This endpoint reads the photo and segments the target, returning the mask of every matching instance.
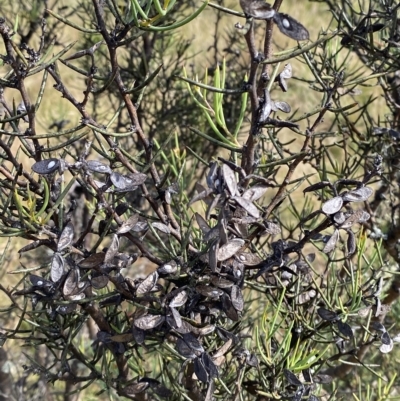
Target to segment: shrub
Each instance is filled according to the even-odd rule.
[[[398,262],[398,153],[399,125],[398,67],[399,27],[396,16],[400,6],[390,1],[322,1],[308,4],[309,11],[328,10],[332,19],[324,30],[311,21],[299,22],[304,16],[297,7],[278,0],[272,7],[260,0],[240,0],[241,7],[199,2],[94,0],[65,6],[56,1],[49,10],[40,2],[6,2],[0,22],[1,48],[1,152],[0,233],[6,240],[1,266],[19,280],[0,284],[3,297],[1,340],[2,399],[73,399],[101,397],[127,399],[216,400],[341,399],[348,393],[361,400],[382,400],[399,395],[396,378],[396,314],[389,313],[400,287],[395,275]],[[193,57],[191,41],[182,36],[182,27],[197,27],[204,40],[208,36],[214,41],[207,56]],[[273,53],[273,39],[284,37],[288,37],[285,50]],[[202,16],[206,11],[216,19],[211,32]],[[14,357],[6,350],[23,345],[27,351]],[[24,359],[23,370],[14,368],[17,357]],[[56,102],[54,91],[61,93],[62,102]],[[360,86],[366,93],[355,101]]]

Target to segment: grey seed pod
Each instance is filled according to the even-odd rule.
[[[293,18],[286,14],[280,13],[275,13],[273,17],[274,21],[277,25],[280,31],[287,36],[298,41],[303,40],[309,40],[309,34],[306,28],[301,24]]]
[[[254,18],[259,19],[269,19],[273,18],[276,13],[276,11],[272,8],[270,4],[266,3],[262,0],[240,0],[240,4],[245,14]]]
[[[59,159],[54,158],[50,158],[50,159],[43,160],[35,163],[32,167],[32,170],[38,174],[43,175],[50,174],[56,172],[59,168],[61,164]]]
[[[27,110],[25,105],[23,101],[21,101],[19,105],[17,107],[17,114],[22,114],[27,113]],[[25,122],[29,122],[28,116],[26,114],[23,118],[22,116],[23,121]]]

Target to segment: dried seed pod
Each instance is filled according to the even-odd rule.
[[[222,172],[224,179],[226,185],[231,196],[235,196],[238,192],[237,187],[236,177],[234,172],[227,164],[223,164],[222,167]]]
[[[337,322],[337,326],[339,331],[344,337],[352,339],[354,335],[350,325],[340,320]]]
[[[246,242],[242,239],[236,238],[229,241],[225,244],[223,245],[219,248],[217,257],[219,261],[223,261],[228,259],[235,255],[243,246]]]
[[[258,200],[265,194],[268,189],[268,187],[264,185],[254,185],[254,186],[248,189],[243,193],[242,198],[247,199],[253,202]]]
[[[98,188],[104,192],[108,193],[112,192],[108,185],[104,182],[97,180],[93,179],[95,180],[93,180],[95,184]],[[103,188],[104,186],[104,190]]]
[[[208,376],[207,371],[201,359],[202,358],[196,357],[194,360],[194,371],[196,375],[197,378],[201,381],[205,383],[208,383],[209,379]]]
[[[56,308],[56,312],[60,314],[61,315],[67,315],[75,311],[77,307],[77,304],[73,303],[71,303],[67,305],[60,305]]]
[[[109,280],[107,276],[102,274],[96,275],[95,276],[92,272],[92,277],[90,281],[93,288],[97,289],[101,289],[107,286]]]
[[[182,320],[182,326],[178,328],[179,327],[174,327],[175,331],[181,334],[185,334],[193,332],[197,331],[196,330],[192,325],[184,320]],[[174,319],[171,316],[172,320]],[[168,320],[168,315],[167,318]],[[175,320],[174,323],[175,325]]]
[[[217,207],[219,203],[221,198],[221,193],[220,195],[219,193],[215,195],[214,198],[209,204],[207,208],[206,215],[206,220],[210,220],[211,212]]]
[[[145,340],[145,331],[132,325],[132,332],[134,339],[137,344],[143,344]]]
[[[178,311],[178,310],[173,307],[170,307],[171,314],[175,322],[175,327],[178,328],[182,327],[182,320],[180,315]]]
[[[216,225],[207,232],[204,236],[204,241],[207,242],[219,237],[220,233],[220,225]]]
[[[203,352],[201,356],[202,358],[203,365],[204,365],[210,378],[212,379],[218,377],[218,370],[211,358],[206,352]]]
[[[166,314],[166,322],[169,328],[173,330],[178,333],[187,333],[191,331],[184,327],[184,322],[181,317],[181,316],[175,308],[170,309],[170,313]]]
[[[343,199],[344,201],[353,202],[359,202],[367,200],[373,193],[374,192],[372,188],[366,187],[362,187],[355,190],[349,192],[343,195]]]
[[[280,31],[287,36],[291,38],[299,41],[304,40],[309,40],[309,34],[306,28],[293,18],[286,14],[280,13],[275,13],[273,17],[274,21],[277,25]]]
[[[107,165],[104,164],[96,160],[88,160],[86,163],[86,167],[91,171],[106,174],[111,174],[112,172],[111,168]]]
[[[392,341],[388,332],[386,330],[381,336],[381,340],[382,344],[389,345]]]
[[[393,347],[394,344],[392,340],[390,340],[389,344],[382,344],[379,349],[381,353],[390,353],[388,352],[392,351]]]
[[[143,220],[139,220],[134,226],[132,229],[135,232],[141,232],[147,230],[148,230],[148,225],[147,221]]]
[[[297,276],[297,270],[298,268],[296,264],[291,264],[291,265],[287,267],[285,266],[282,268],[283,270],[281,274],[281,280],[290,280],[294,275]]]
[[[86,280],[78,282],[78,291],[81,292],[85,291],[86,289],[86,288],[90,287],[90,283],[89,280]],[[76,270],[78,270],[78,274],[79,274],[79,270],[77,267]]]
[[[284,67],[280,74],[279,75],[286,79],[288,79],[292,77],[292,67],[290,63],[286,63]]]
[[[283,92],[287,92],[288,88],[286,80],[292,77],[292,68],[290,63],[289,63],[285,65],[284,68],[280,74],[279,73],[275,79],[275,81],[277,81],[280,87]]]
[[[30,274],[29,277],[30,282],[31,280],[32,285],[33,285],[36,287],[42,287],[44,286],[46,282],[53,284],[51,281],[45,280],[43,277],[39,276],[35,276],[34,274]]]
[[[211,230],[209,229],[211,229],[207,222],[201,215],[196,212],[195,215],[196,220],[204,236],[205,235]]]
[[[356,223],[358,223],[360,219],[363,215],[363,211],[361,210],[357,210],[352,213],[346,213],[345,215],[346,219],[345,220],[340,226],[340,228],[347,229],[345,228],[349,228]]]
[[[130,395],[139,394],[143,392],[147,389],[149,388],[149,383],[145,382],[139,382],[141,383],[137,383],[126,386],[121,391],[127,395]]]
[[[170,307],[174,307],[175,308],[183,306],[186,302],[188,298],[188,293],[184,290],[182,291],[181,291],[176,295],[173,297],[169,304]]]
[[[347,246],[347,257],[348,257],[354,254],[356,250],[356,241],[354,233],[350,230],[348,230],[347,233],[348,233]]]
[[[324,320],[333,322],[338,320],[338,316],[336,312],[335,312],[322,307],[317,309],[317,312],[322,319]]]
[[[45,293],[51,292],[54,288],[54,283],[50,281],[43,278],[44,277],[34,275],[30,275],[29,278],[31,282],[34,287],[39,287],[39,289],[44,290]]]
[[[88,258],[87,258],[79,262],[78,265],[82,268],[94,268],[100,265],[104,262],[105,257],[105,253],[98,253],[90,255]]]
[[[294,401],[301,401],[303,396],[305,392],[305,388],[302,386],[303,387],[299,387],[299,388],[295,393],[294,397],[291,399]]]
[[[270,94],[267,88],[265,88],[264,91],[264,98],[262,102],[261,101],[259,106],[258,113],[257,122],[260,126],[261,125],[266,123],[272,111],[272,103],[271,99]]]
[[[165,189],[164,195],[164,199],[165,201],[169,206],[172,202],[172,197],[171,193],[168,189],[166,191]]]
[[[278,75],[278,83],[280,87],[283,92],[287,92],[288,90],[288,85],[285,78],[280,75]]]
[[[233,306],[236,310],[240,312],[243,311],[244,305],[244,301],[243,296],[241,290],[238,286],[234,285],[231,290],[231,301]]]
[[[130,182],[132,186],[137,186],[141,185],[146,182],[147,176],[148,175],[141,173],[136,173],[132,174],[129,174],[127,177],[128,182]],[[172,187],[171,185],[170,189]],[[129,181],[130,180],[132,181]]]
[[[333,218],[336,224],[340,225],[345,222],[346,218],[346,215],[342,212],[340,211],[335,214],[334,214]]]
[[[162,398],[167,398],[171,397],[172,393],[171,391],[161,384],[158,380],[152,379],[148,377],[144,377],[138,381],[141,382],[148,383],[152,391]]]
[[[273,235],[277,235],[281,233],[281,228],[276,224],[269,221],[264,221],[265,231],[268,234]]]
[[[203,336],[209,335],[215,331],[215,325],[206,325],[206,326],[199,328],[195,328],[198,330],[193,331],[196,335]]]
[[[190,333],[187,333],[182,335],[183,339],[188,346],[194,351],[199,352],[204,352],[204,348],[200,342],[194,335]]]
[[[138,286],[136,291],[137,295],[144,294],[145,294],[152,291],[156,284],[159,278],[157,270],[148,275]]]
[[[393,341],[397,343],[400,343],[400,334],[397,334],[394,338],[393,336]]]
[[[137,214],[133,214],[135,215],[130,216],[118,229],[116,233],[120,235],[128,232],[133,229],[133,228],[137,223],[139,219],[139,215]]]
[[[226,279],[218,275],[213,275],[211,278],[211,284],[215,285],[213,286],[223,289],[230,288],[235,284],[230,280]]]
[[[233,341],[232,339],[228,339],[220,348],[215,351],[212,357],[213,358],[217,358],[221,356],[223,356],[227,353],[229,349],[232,345]]]
[[[196,358],[196,355],[194,351],[188,346],[184,340],[179,338],[176,343],[176,348],[179,353],[179,354],[188,359],[192,359]]]
[[[118,189],[124,191],[124,190],[132,188],[134,186],[133,181],[132,179],[122,174],[116,172],[112,172],[110,176],[111,181],[114,186]]]
[[[117,235],[114,235],[111,243],[105,255],[104,262],[108,264],[112,263],[113,260],[115,256],[118,251],[119,245],[119,239]]]
[[[18,104],[17,109],[17,114],[23,114],[27,113],[27,110],[25,105],[23,101],[22,101]],[[28,115],[24,115],[22,118],[24,122],[28,123],[29,121]]]
[[[241,252],[236,255],[240,261],[245,266],[253,266],[257,265],[261,262],[261,258],[257,255],[252,253]]]
[[[338,212],[341,208],[343,205],[343,201],[342,197],[338,196],[329,200],[323,204],[322,209],[323,212],[328,215],[334,214]]]
[[[233,274],[237,282],[241,282],[243,280],[244,276],[244,264],[242,263],[235,263],[235,261],[232,267],[233,273]]]
[[[196,291],[203,296],[213,298],[213,299],[218,298],[223,294],[223,291],[217,288],[211,286],[205,285],[197,285],[196,287]]]
[[[164,274],[162,275],[169,274],[175,274],[178,270],[178,266],[176,262],[177,261],[172,260],[160,266],[157,270],[159,274]]]
[[[60,159],[52,158],[48,159],[46,159],[35,163],[32,167],[32,170],[37,173],[41,175],[45,175],[50,174],[55,172],[60,168],[61,164]]]
[[[283,101],[275,101],[274,104],[276,109],[286,113],[290,113],[291,112],[291,108],[289,104]]]
[[[221,327],[217,327],[217,333],[220,338],[224,341],[229,341],[227,340],[232,339],[233,343],[237,346],[240,342],[238,336],[227,330]]]
[[[98,332],[97,333],[97,339],[98,341],[103,343],[106,344],[111,342],[110,337],[113,336],[109,333],[105,331],[100,331]]]
[[[271,19],[275,15],[275,11],[270,4],[263,2],[265,1],[253,0],[240,0],[240,4],[245,14],[254,18],[259,19]]]
[[[249,215],[250,215],[256,218],[260,218],[260,213],[256,206],[250,201],[241,197],[237,196],[231,198],[235,201],[235,202],[249,213]]]
[[[313,383],[311,372],[311,369],[309,368],[302,370],[302,374],[305,382],[310,384]]]
[[[226,357],[224,356],[221,356],[217,357],[213,357],[212,359],[215,365],[218,367],[222,366],[225,361],[226,361]],[[211,401],[211,399],[209,400]]]
[[[290,384],[298,387],[303,385],[302,384],[301,381],[296,377],[294,373],[293,373],[287,369],[284,369],[284,374],[286,378]]]
[[[246,358],[246,364],[252,367],[257,368],[259,366],[259,362],[257,357],[256,355],[251,353]]]
[[[166,225],[162,223],[158,222],[153,222],[151,225],[158,230],[166,234],[170,234],[170,228]]]
[[[400,138],[400,132],[392,129],[389,129],[388,132],[389,136],[393,139],[395,140],[399,140]]]
[[[125,202],[121,202],[123,203],[119,203],[115,208],[115,211],[118,216],[122,216],[129,208],[129,205]]]
[[[60,252],[71,245],[74,235],[74,228],[72,223],[68,222],[65,226],[61,234],[57,244],[57,252]]]
[[[209,171],[206,177],[206,181],[209,188],[211,189],[215,189],[215,182],[217,179],[219,175],[219,170],[220,168],[217,162],[211,162]],[[204,191],[198,191],[199,193]]]
[[[369,220],[370,218],[370,214],[363,210],[361,216],[359,218],[358,223],[363,223]]]
[[[385,127],[372,127],[371,132],[372,130],[372,134],[377,135],[382,135],[386,133],[388,133],[388,129]]]
[[[217,237],[212,243],[209,250],[208,255],[208,260],[210,268],[213,273],[215,273],[219,272],[218,264],[219,248],[219,240]]]
[[[339,230],[335,230],[334,232],[327,242],[323,250],[324,253],[328,253],[334,250],[339,239]]]
[[[239,320],[239,316],[237,311],[234,307],[232,303],[231,299],[228,294],[224,293],[221,297],[222,304],[222,308],[225,313],[227,317],[233,321],[237,321]]]
[[[371,328],[377,331],[387,332],[385,331],[387,331],[383,324],[377,321],[373,321],[371,324]]]
[[[307,303],[317,295],[317,292],[313,289],[310,290],[305,292],[304,292],[298,295],[297,300],[297,304],[301,305]]]
[[[60,253],[56,252],[53,257],[51,265],[51,270],[50,274],[51,280],[55,283],[59,281],[62,277],[64,273],[64,259]]]
[[[142,330],[150,330],[155,328],[165,322],[165,317],[161,315],[156,315],[148,314],[143,316],[142,316],[134,320],[134,326]]]
[[[68,273],[68,274],[64,282],[63,289],[63,296],[68,297],[75,294],[79,291],[78,287],[78,283],[80,279],[79,269],[75,268],[72,268]]]

